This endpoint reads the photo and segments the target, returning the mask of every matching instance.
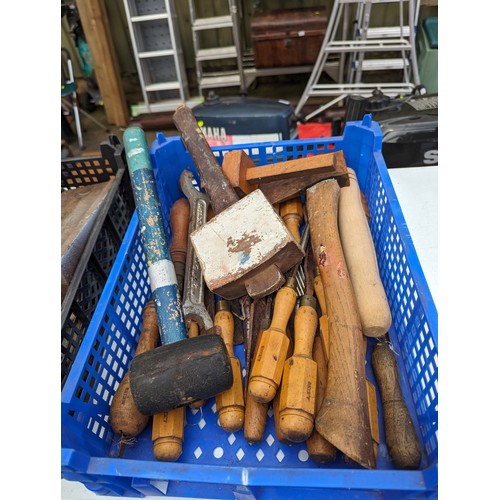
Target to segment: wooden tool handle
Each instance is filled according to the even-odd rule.
[[[296,292],[290,281],[287,286],[283,286],[277,293],[270,328],[264,331],[255,352],[256,353],[249,380],[248,391],[250,395],[260,402],[270,402],[274,397],[282,376],[286,356],[290,341],[286,335],[286,328],[296,302]]]
[[[384,340],[375,345],[372,354],[372,363],[375,376],[382,398],[383,419],[388,450],[395,466],[399,469],[418,469],[421,459],[421,450],[417,434],[407,406],[402,393],[399,374],[395,355],[388,343]]]
[[[244,436],[247,442],[254,443],[262,441],[264,434],[269,406],[269,403],[263,403],[257,402],[254,398],[247,396],[245,404],[244,429]]]
[[[183,292],[184,275],[188,242],[188,233],[190,213],[190,208],[189,201],[185,198],[180,198],[174,202],[170,211],[170,224],[172,233],[172,237],[170,245],[170,251],[176,272],[180,296]]]
[[[367,336],[374,337],[383,336],[391,326],[392,318],[384,287],[380,278],[376,253],[372,237],[364,209],[360,190],[354,170],[348,168],[350,180],[350,185],[340,190],[338,224],[344,254],[358,308],[363,333]]]
[[[300,226],[302,222],[303,218],[303,208],[301,199],[302,198],[298,197],[284,202],[280,204],[280,215],[285,223],[285,224],[297,241],[300,242],[301,237],[300,234]]]
[[[317,368],[316,363],[312,358],[312,348],[318,323],[318,319],[316,311],[316,300],[311,296],[306,295],[301,298],[300,306],[295,314],[294,325],[294,348],[293,355],[285,363],[281,385],[281,390],[279,410],[279,427],[285,438],[292,442],[303,442],[310,436],[314,427],[315,405],[317,378]]]
[[[299,306],[294,319],[294,330],[295,334],[294,339],[294,347],[293,356],[303,356],[308,358],[312,358],[312,350],[318,323],[318,318],[316,310],[316,301],[313,296],[305,295],[301,297]]]
[[[127,438],[136,437],[143,431],[151,418],[140,413],[133,399],[130,387],[130,378],[128,370],[114,395],[110,408],[110,424],[114,432],[122,436],[123,442],[127,442]],[[151,299],[144,308],[143,317],[143,323],[136,350],[135,355],[154,349],[157,345],[159,340],[159,329],[154,304]]]
[[[330,351],[327,388],[323,403],[316,418],[316,428],[318,432],[348,457],[366,468],[374,468],[375,464],[370,429],[366,386],[363,336],[355,299],[341,245],[337,222],[340,187],[335,179],[320,182],[307,190],[307,211],[313,252],[319,269],[324,290],[329,327]]]
[[[190,154],[201,179],[202,184],[210,199],[215,214],[218,214],[240,199],[223,172],[192,112],[186,105],[181,104],[176,110],[173,116],[174,123],[180,133],[186,147]]]
[[[270,404],[266,402],[264,403],[258,402],[253,398],[250,395],[247,390],[245,405],[244,434],[245,439],[250,443],[258,442],[262,441],[266,425],[267,413]],[[256,346],[258,346],[261,340],[264,330],[260,329],[257,336],[256,342]],[[251,371],[251,366],[247,366],[247,373]],[[253,359],[252,361],[252,367],[253,365]]]
[[[239,359],[235,357],[233,348],[234,328],[234,318],[228,301],[222,300],[217,303],[217,311],[214,318],[214,325],[221,327],[221,333],[220,335],[224,342],[230,358],[233,382],[230,388],[216,395],[216,409],[218,413],[221,427],[228,432],[235,432],[239,430],[243,427],[245,414],[244,403],[242,375]]]
[[[294,287],[290,285],[290,281],[286,285],[279,289],[276,295],[270,329],[277,330],[285,335],[288,322],[295,307],[297,298],[297,294]]]
[[[314,289],[316,297],[319,303],[322,315],[327,315],[326,309],[326,305],[323,286],[319,269],[316,265],[315,271],[314,282]]]
[[[155,414],[153,418],[152,434],[153,450],[154,455],[157,460],[170,462],[175,461],[179,458],[182,452],[184,434],[185,412],[185,407],[180,407],[163,413]]]
[[[317,335],[314,339],[312,357],[317,365],[317,378],[315,410],[315,414],[317,414],[324,398],[327,381],[327,363],[321,338]],[[307,442],[307,450],[311,459],[318,463],[330,463],[334,461],[336,457],[336,451],[335,447],[318,433],[316,429],[313,429],[312,433]]]
[[[280,423],[280,403],[281,399],[282,385],[280,384],[277,389],[275,396],[272,402],[273,410],[273,414],[275,429],[275,434],[278,441],[284,444],[290,445],[293,444],[292,441],[288,440],[286,436],[283,434]],[[289,328],[286,329],[286,334],[290,341],[287,351],[286,359],[287,360],[292,356],[293,352],[293,347],[292,334]],[[286,361],[285,362],[286,367]]]

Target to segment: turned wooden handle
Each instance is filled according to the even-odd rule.
[[[184,435],[185,413],[185,407],[180,407],[166,412],[153,415],[152,438],[154,455],[157,460],[170,462],[175,461],[179,458],[182,453]]]
[[[133,399],[130,387],[130,383],[129,372],[127,371],[114,395],[110,408],[110,423],[113,431],[123,437],[126,443],[126,438],[135,437],[139,435],[145,428],[151,418],[140,413]],[[143,323],[136,350],[135,356],[147,351],[154,349],[157,345],[159,340],[159,330],[155,307],[152,299],[145,306],[143,314]]]
[[[303,442],[310,436],[314,427],[315,408],[317,377],[317,368],[316,363],[312,358],[312,349],[318,322],[316,307],[316,301],[312,296],[304,295],[301,299],[300,306],[295,314],[294,325],[294,346],[293,355],[285,363],[281,385],[281,391],[279,409],[279,426],[284,437],[292,442]]]
[[[340,189],[338,222],[341,241],[344,254],[358,308],[363,333],[367,336],[374,337],[382,337],[389,329],[392,322],[392,317],[385,290],[380,278],[377,257],[371,233],[363,205],[361,193],[355,172],[348,167],[350,185]]]
[[[218,310],[215,315],[214,320],[214,325],[220,327],[221,331],[220,335],[223,340],[229,355],[233,377],[233,382],[230,388],[216,395],[216,409],[218,413],[220,425],[225,430],[229,432],[235,432],[239,430],[243,427],[245,414],[241,366],[239,360],[234,354],[233,344],[234,336],[234,318],[228,301],[222,300],[217,304]]]
[[[337,223],[340,188],[336,180],[332,179],[320,182],[307,190],[307,200],[306,204],[313,252],[320,273],[325,295],[329,329],[330,351],[326,394],[316,419],[316,428],[318,432],[348,457],[366,468],[375,468],[375,462],[370,429],[366,383],[363,335],[352,286],[343,253]]]
[[[283,286],[276,294],[272,319],[270,327],[262,333],[260,341],[256,346],[255,355],[249,380],[248,391],[250,395],[260,402],[269,402],[273,399],[280,384],[287,352],[290,341],[286,335],[286,328],[296,303],[296,293],[294,288],[290,286]]]
[[[399,373],[394,352],[386,341],[381,341],[375,345],[372,354],[372,364],[378,387],[381,393],[384,425],[387,447],[394,464],[399,469],[417,469],[421,461],[421,449],[416,431],[401,390]]]
[[[285,224],[297,241],[300,242],[301,238],[300,231],[300,226],[302,222],[303,218],[303,208],[301,199],[302,198],[298,197],[284,202],[280,204],[280,215],[285,223]]]

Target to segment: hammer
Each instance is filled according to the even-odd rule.
[[[207,399],[230,387],[233,381],[230,361],[226,347],[218,334],[211,334],[188,339],[183,314],[175,270],[167,244],[168,240],[152,168],[147,141],[144,131],[138,127],[128,127],[124,134],[124,144],[139,221],[141,238],[145,251],[147,269],[159,325],[161,346],[134,357],[130,366],[130,385],[132,396],[140,413],[147,416],[168,411],[189,404],[194,401]]]
[[[214,293],[227,300],[235,299],[248,294],[251,298],[258,298],[272,293],[284,284],[285,279],[283,274],[303,259],[304,253],[274,208],[261,191],[257,189],[240,200],[218,163],[191,110],[184,105],[180,105],[174,114],[173,119],[178,130],[201,178],[202,186],[209,196],[215,216],[209,221],[191,233],[190,238],[201,266],[207,287]]]

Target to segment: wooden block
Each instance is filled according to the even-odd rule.
[[[202,269],[207,287],[213,292],[228,300],[240,297],[248,293],[246,283],[254,277],[267,269],[277,266],[281,272],[287,271],[304,257],[304,252],[273,207],[258,188],[191,233],[190,238]],[[272,289],[266,293],[272,293]]]
[[[249,168],[255,168],[255,164],[243,150],[236,150],[225,153],[222,164],[222,169],[224,173],[240,198],[241,198],[258,188],[256,187],[258,186],[249,184],[246,179],[246,173]]]
[[[247,169],[246,179],[249,184],[259,184],[275,181],[280,181],[291,178],[308,176],[321,173],[330,172],[332,177],[341,174],[347,174],[343,155],[340,151],[335,153],[328,153],[282,162],[251,168]]]

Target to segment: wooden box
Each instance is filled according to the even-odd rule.
[[[303,8],[270,10],[255,14],[251,24],[251,33],[256,68],[288,66],[311,65],[315,63],[322,44],[327,25],[326,9],[324,6]]]

